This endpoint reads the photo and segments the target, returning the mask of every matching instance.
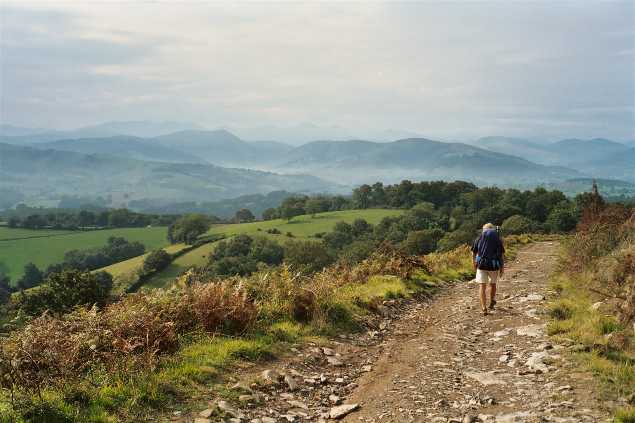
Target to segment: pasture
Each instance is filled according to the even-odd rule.
[[[402,214],[404,210],[388,209],[368,209],[366,210],[351,210],[321,213],[314,216],[308,215],[297,216],[289,222],[281,219],[238,224],[230,224],[214,225],[205,235],[222,234],[228,237],[242,234],[266,236],[283,243],[291,238],[286,236],[287,232],[293,233],[294,238],[307,239],[318,233],[331,231],[337,222],[343,221],[348,223],[352,223],[355,219],[362,218],[373,224],[377,224],[384,217]],[[168,286],[175,278],[192,267],[204,265],[207,261],[209,254],[213,249],[216,243],[209,243],[187,253],[175,260],[165,269],[154,276],[144,285],[144,289]],[[267,233],[266,230],[274,228],[278,229],[282,233],[277,235]]]
[[[113,236],[122,237],[130,241],[138,241],[144,244],[148,251],[167,245],[167,227],[137,228],[123,228],[89,231],[58,231],[15,229],[3,227],[0,230],[0,271],[10,276],[12,285],[21,277],[24,266],[31,261],[42,270],[51,265],[62,261],[66,252],[76,249],[83,250],[105,246],[108,238]]]

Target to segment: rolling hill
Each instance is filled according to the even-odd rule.
[[[164,163],[121,158],[113,156],[31,148],[0,143],[0,189],[17,189],[27,198],[58,198],[64,195],[110,195],[113,199],[113,206],[124,206],[129,201],[149,198],[169,201],[211,201],[249,194],[264,193],[284,189],[294,192],[322,192],[332,190],[335,186],[314,176],[300,175],[284,175],[253,170],[225,168],[207,164]]]
[[[182,131],[154,138],[151,141],[166,147],[177,149],[199,157],[215,165],[260,168],[265,168],[278,161],[280,156],[290,151],[292,147],[283,143],[273,142],[247,142],[224,130],[217,130],[213,131]]]
[[[342,142],[322,141],[306,144],[291,151],[284,157],[285,161],[275,169],[282,171],[297,171],[301,168],[306,172],[328,179],[353,184],[377,181],[394,182],[403,179],[461,179],[481,183],[494,183],[499,185],[526,184],[572,178],[581,175],[577,171],[561,167],[540,165],[515,156],[493,152],[466,144],[439,142],[421,138],[415,138],[386,143],[378,143],[366,141],[352,141]]]
[[[179,163],[207,163],[198,157],[176,149],[154,143],[146,139],[129,136],[114,136],[106,138],[94,138],[61,140],[37,144],[33,147],[62,151],[67,151],[85,154],[100,154],[139,160]]]

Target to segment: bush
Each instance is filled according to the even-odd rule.
[[[444,232],[439,229],[426,229],[428,230],[413,231],[409,233],[405,241],[403,241],[402,246],[403,250],[408,254],[415,255],[423,255],[428,254],[436,250],[438,241],[444,236]]]
[[[444,252],[450,251],[463,245],[471,245],[474,241],[477,235],[475,231],[470,229],[464,228],[460,228],[452,232],[447,233],[438,241],[437,248],[439,251]]]
[[[311,273],[321,270],[333,262],[332,258],[322,243],[313,241],[292,241],[285,244],[285,262],[293,266],[294,268],[304,272]]]
[[[16,306],[28,315],[36,315],[48,310],[56,312],[65,312],[78,305],[103,305],[108,297],[112,283],[112,279],[109,287],[105,282],[103,275],[82,272],[77,270],[66,270],[60,273],[55,273],[49,276],[43,285],[23,293],[16,300]]]
[[[343,249],[339,256],[342,261],[349,265],[353,265],[358,263],[371,256],[377,247],[377,242],[373,240],[358,240],[350,244]]]
[[[172,260],[172,256],[163,249],[159,249],[150,253],[144,260],[143,267],[143,271],[146,273],[150,273],[159,271],[165,268],[170,264]]]
[[[193,244],[199,236],[207,232],[212,222],[208,216],[200,214],[189,214],[178,219],[168,227],[168,240],[173,244],[181,242],[189,244]]]
[[[517,235],[532,232],[536,226],[535,222],[528,218],[524,216],[520,215],[513,215],[503,221],[501,229],[504,234]]]

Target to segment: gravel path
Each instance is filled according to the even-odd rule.
[[[440,423],[499,422],[609,422],[608,415],[594,392],[591,376],[578,371],[566,358],[569,345],[552,344],[545,333],[546,318],[544,311],[546,299],[553,294],[548,288],[548,280],[556,260],[557,242],[540,242],[522,248],[514,262],[509,264],[505,277],[499,284],[497,309],[483,317],[477,301],[477,283],[454,283],[430,301],[385,302],[376,329],[362,335],[334,340],[327,346],[307,345],[267,368],[253,370],[251,376],[260,375],[258,384],[243,383],[235,388],[244,390],[239,406],[215,402],[197,418],[202,423],[213,420],[212,410],[219,405],[226,409],[225,420],[261,423],[340,420],[346,422],[423,422]]]

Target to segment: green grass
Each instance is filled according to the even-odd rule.
[[[387,209],[370,209],[366,210],[351,210],[321,213],[314,216],[306,215],[296,217],[289,222],[279,219],[268,221],[237,224],[214,225],[205,235],[216,235],[221,234],[229,237],[240,234],[257,235],[265,236],[283,242],[291,238],[286,236],[287,232],[293,233],[294,238],[306,239],[318,233],[331,231],[337,222],[343,221],[350,223],[358,218],[362,218],[373,224],[377,223],[387,216],[393,216],[402,214],[403,210]],[[206,264],[209,253],[213,250],[215,243],[209,243],[191,251],[176,259],[164,270],[158,273],[145,284],[143,289],[167,287],[177,277],[190,268]],[[281,234],[277,235],[267,234],[265,230],[274,228],[280,230]]]
[[[631,395],[635,390],[635,351],[632,345],[621,348],[611,344],[609,335],[623,330],[614,317],[609,315],[605,315],[601,310],[595,310],[590,306],[598,299],[592,297],[590,293],[582,287],[585,282],[581,280],[571,280],[569,276],[559,275],[552,282],[554,290],[560,293],[559,297],[550,303],[548,311],[552,319],[549,323],[547,329],[549,334],[557,338],[570,339],[583,346],[573,353],[573,357],[580,367],[589,371],[593,374],[600,387],[600,391],[605,398],[612,399],[617,397]],[[628,420],[629,412],[631,419],[635,414],[626,410],[623,418],[617,419],[620,412],[616,411],[615,421],[629,422],[634,420]]]
[[[114,284],[114,290],[119,293],[123,292],[129,286],[138,280],[138,272],[142,269],[145,258],[151,253],[149,251],[148,253],[117,263],[95,270],[96,271],[105,271],[112,275]],[[167,253],[172,254],[177,253],[188,246],[185,244],[181,243],[179,244],[169,245],[163,248]]]
[[[320,213],[314,216],[308,215],[298,216],[294,218],[289,222],[282,219],[277,219],[268,221],[236,224],[215,225],[209,230],[207,234],[223,234],[227,236],[231,236],[239,234],[251,234],[262,233],[266,235],[266,230],[275,228],[279,230],[282,234],[273,236],[284,239],[287,232],[291,232],[295,237],[302,238],[308,238],[318,233],[331,231],[337,222],[343,221],[350,223],[359,218],[364,219],[372,224],[377,224],[385,217],[403,214],[404,210],[392,209],[367,209],[365,210],[350,210]]]
[[[60,230],[55,230],[43,229],[39,230],[16,228],[9,228],[4,226],[0,226],[0,241],[11,239],[28,238],[44,237],[57,235],[68,234],[76,233],[78,231]]]
[[[61,262],[66,252],[75,249],[83,250],[105,246],[108,238],[112,236],[123,237],[130,241],[138,241],[144,244],[148,251],[168,245],[166,237],[167,227],[153,227],[151,228],[123,228],[69,233],[60,233],[53,236],[38,238],[24,238],[27,233],[24,229],[18,229],[0,228],[0,235],[6,238],[14,238],[11,231],[23,238],[15,240],[0,240],[0,270],[9,276],[13,284],[21,277],[25,263],[33,262],[42,270],[50,265]],[[30,232],[40,233],[40,230]]]
[[[142,289],[162,288],[169,286],[174,279],[189,269],[196,266],[201,266],[207,263],[208,257],[216,243],[208,243],[188,252],[177,258],[167,267],[162,271],[153,276],[148,282],[143,285]]]

